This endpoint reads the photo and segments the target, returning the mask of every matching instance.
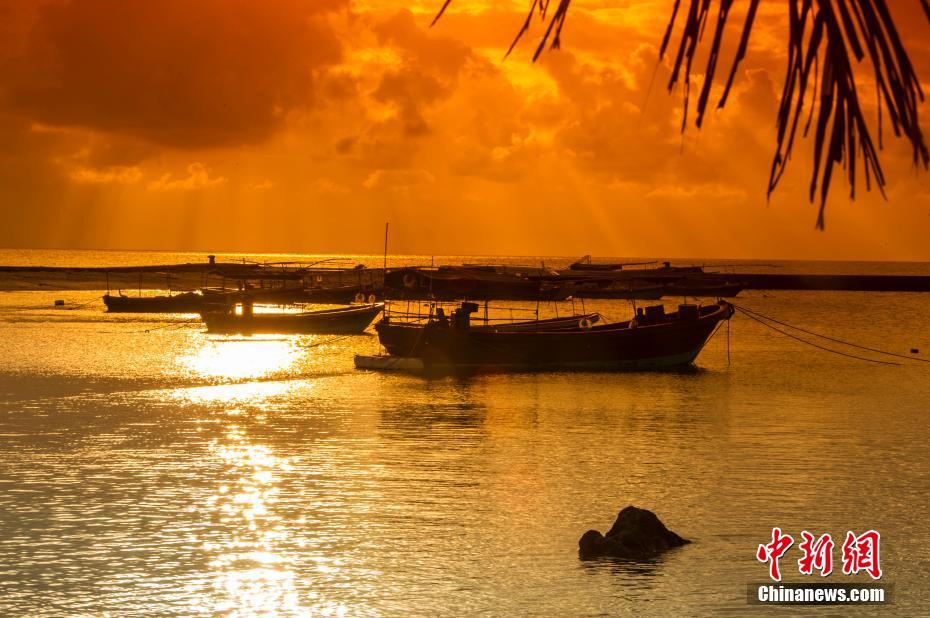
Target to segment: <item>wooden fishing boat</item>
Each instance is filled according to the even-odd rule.
[[[104,294],[103,300],[108,312],[113,313],[197,313],[205,309],[206,304],[204,295],[192,291],[168,296],[163,295],[153,296],[132,296]]]
[[[362,333],[383,309],[383,303],[375,303],[315,311],[295,313],[254,313],[248,310],[240,314],[230,311],[203,312],[201,316],[207,327],[208,332],[230,334],[299,334],[322,333]]]
[[[552,329],[525,327],[514,330],[473,327],[469,316],[479,308],[475,303],[463,303],[448,322],[415,323],[392,320],[389,315],[375,325],[381,343],[390,356],[419,359],[426,369],[485,371],[560,369],[620,370],[665,369],[687,366],[693,362],[718,324],[733,316],[734,308],[724,300],[708,306],[680,305],[678,311],[666,314],[663,306],[647,307],[630,321],[593,325],[581,322],[571,327]]]

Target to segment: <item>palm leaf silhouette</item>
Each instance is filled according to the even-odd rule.
[[[867,190],[874,184],[883,195],[886,182],[878,154],[882,146],[883,114],[887,114],[895,136],[909,141],[915,166],[929,167],[930,155],[919,123],[918,106],[925,97],[886,0],[785,0],[789,16],[787,67],[776,118],[776,144],[766,194],[774,192],[788,164],[799,128],[805,137],[813,130],[813,164],[808,199],[820,201],[816,227],[823,230],[825,206],[834,172],[839,166],[847,176],[851,199],[855,198],[857,171],[861,164]],[[709,26],[711,34],[703,82],[697,98],[695,124],[700,129],[710,100],[712,87],[716,80],[721,48],[736,0],[673,0],[671,15],[660,45],[660,60],[674,50],[668,91],[682,85],[685,100],[681,131],[686,129],[691,87],[692,66]],[[536,19],[542,22],[545,28],[533,55],[534,62],[546,48],[558,49],[571,0],[532,0],[526,18],[507,51],[508,56]],[[724,108],[747,48],[761,0],[740,0],[746,9],[737,47],[717,108]],[[861,105],[854,68],[865,61],[871,68],[877,88],[878,110],[878,140],[874,141]],[[909,0],[919,2],[930,21],[930,0]],[[433,23],[437,22],[453,0],[445,0]],[[551,1],[556,3],[554,11],[549,11]],[[678,34],[677,47],[671,44]]]

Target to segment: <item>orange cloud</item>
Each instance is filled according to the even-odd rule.
[[[667,0],[576,1],[563,34],[563,49],[530,62],[537,26],[506,61],[503,55],[524,16],[522,3],[455,0],[448,16],[429,29],[438,2],[424,0],[399,6],[386,0],[282,0],[267,4],[243,0],[167,0],[155,4],[106,0],[48,0],[40,4],[0,1],[0,245],[104,246],[118,239],[121,246],[179,249],[306,251],[374,251],[380,247],[383,220],[392,221],[392,248],[405,252],[860,258],[930,258],[925,236],[930,230],[929,177],[911,173],[910,153],[892,140],[885,153],[890,202],[868,194],[850,206],[839,182],[831,199],[828,233],[813,232],[816,209],[807,203],[808,147],[799,144],[792,167],[770,204],[764,198],[774,141],[775,107],[783,73],[785,16],[781,3],[767,3],[727,110],[708,113],[704,129],[681,132],[682,93],[667,94],[668,68],[657,61],[657,47],[670,8]],[[916,18],[900,21],[918,72],[930,80],[930,26]]]
[[[115,0],[75,0],[45,3],[34,17],[27,43],[5,71],[6,97],[15,109],[42,123],[85,128],[134,136],[156,144],[186,148],[236,145],[263,141],[279,128],[288,109],[313,103],[315,74],[339,60],[342,47],[321,16],[321,8],[332,9],[344,4],[330,0],[322,5],[298,0],[280,0],[269,6],[247,0],[162,0],[156,3]]]
[[[171,173],[166,173],[158,179],[148,183],[147,188],[151,191],[188,191],[219,186],[227,182],[227,177],[212,177],[208,168],[202,163],[197,162],[190,164],[187,168],[187,177],[175,179]],[[260,188],[269,188],[267,185]]]

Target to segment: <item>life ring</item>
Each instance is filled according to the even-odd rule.
[[[408,288],[413,288],[416,283],[416,276],[412,273],[406,273],[403,278],[403,285]]]
[[[374,304],[377,300],[377,296],[373,293],[368,296],[367,301],[370,304]]]
[[[354,299],[355,303],[356,303],[360,304],[365,302],[365,297],[364,293],[360,292],[359,292],[355,295]]]
[[[581,329],[587,330],[592,327],[593,323],[588,317],[584,317],[579,320],[578,325]]]

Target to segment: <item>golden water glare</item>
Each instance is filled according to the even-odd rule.
[[[282,375],[298,362],[301,352],[294,338],[215,339],[203,338],[191,353],[179,358],[180,364],[196,376],[230,382],[207,386],[178,389],[172,393],[175,398],[189,402],[222,404],[225,429],[223,436],[210,442],[208,452],[224,470],[221,481],[207,498],[205,508],[212,526],[227,531],[218,537],[214,531],[202,547],[208,557],[213,588],[194,605],[197,612],[235,616],[277,616],[342,615],[339,604],[310,608],[301,605],[293,559],[284,546],[289,544],[304,545],[302,539],[293,539],[294,531],[287,520],[275,511],[280,478],[293,470],[289,459],[275,455],[271,447],[250,437],[246,429],[235,422],[246,413],[254,420],[263,420],[268,412],[268,401],[293,389],[293,380],[268,380],[269,376]]]
[[[277,337],[273,338],[227,339],[206,339],[201,347],[192,354],[180,359],[181,364],[199,377],[231,379],[256,379],[287,370],[296,363],[300,355],[295,339]]]
[[[213,556],[209,564],[214,572],[214,589],[219,595],[212,610],[220,612],[232,612],[242,616],[276,615],[281,612],[287,615],[309,614],[301,608],[295,584],[295,574],[287,554],[279,550],[279,545],[287,539],[289,532],[281,517],[274,512],[278,477],[291,469],[289,461],[275,456],[267,446],[251,442],[245,433],[233,423],[222,440],[214,440],[210,447],[211,454],[222,462],[228,471],[232,482],[218,486],[207,502],[212,514],[220,525],[236,530],[224,543],[204,543],[204,550]]]

